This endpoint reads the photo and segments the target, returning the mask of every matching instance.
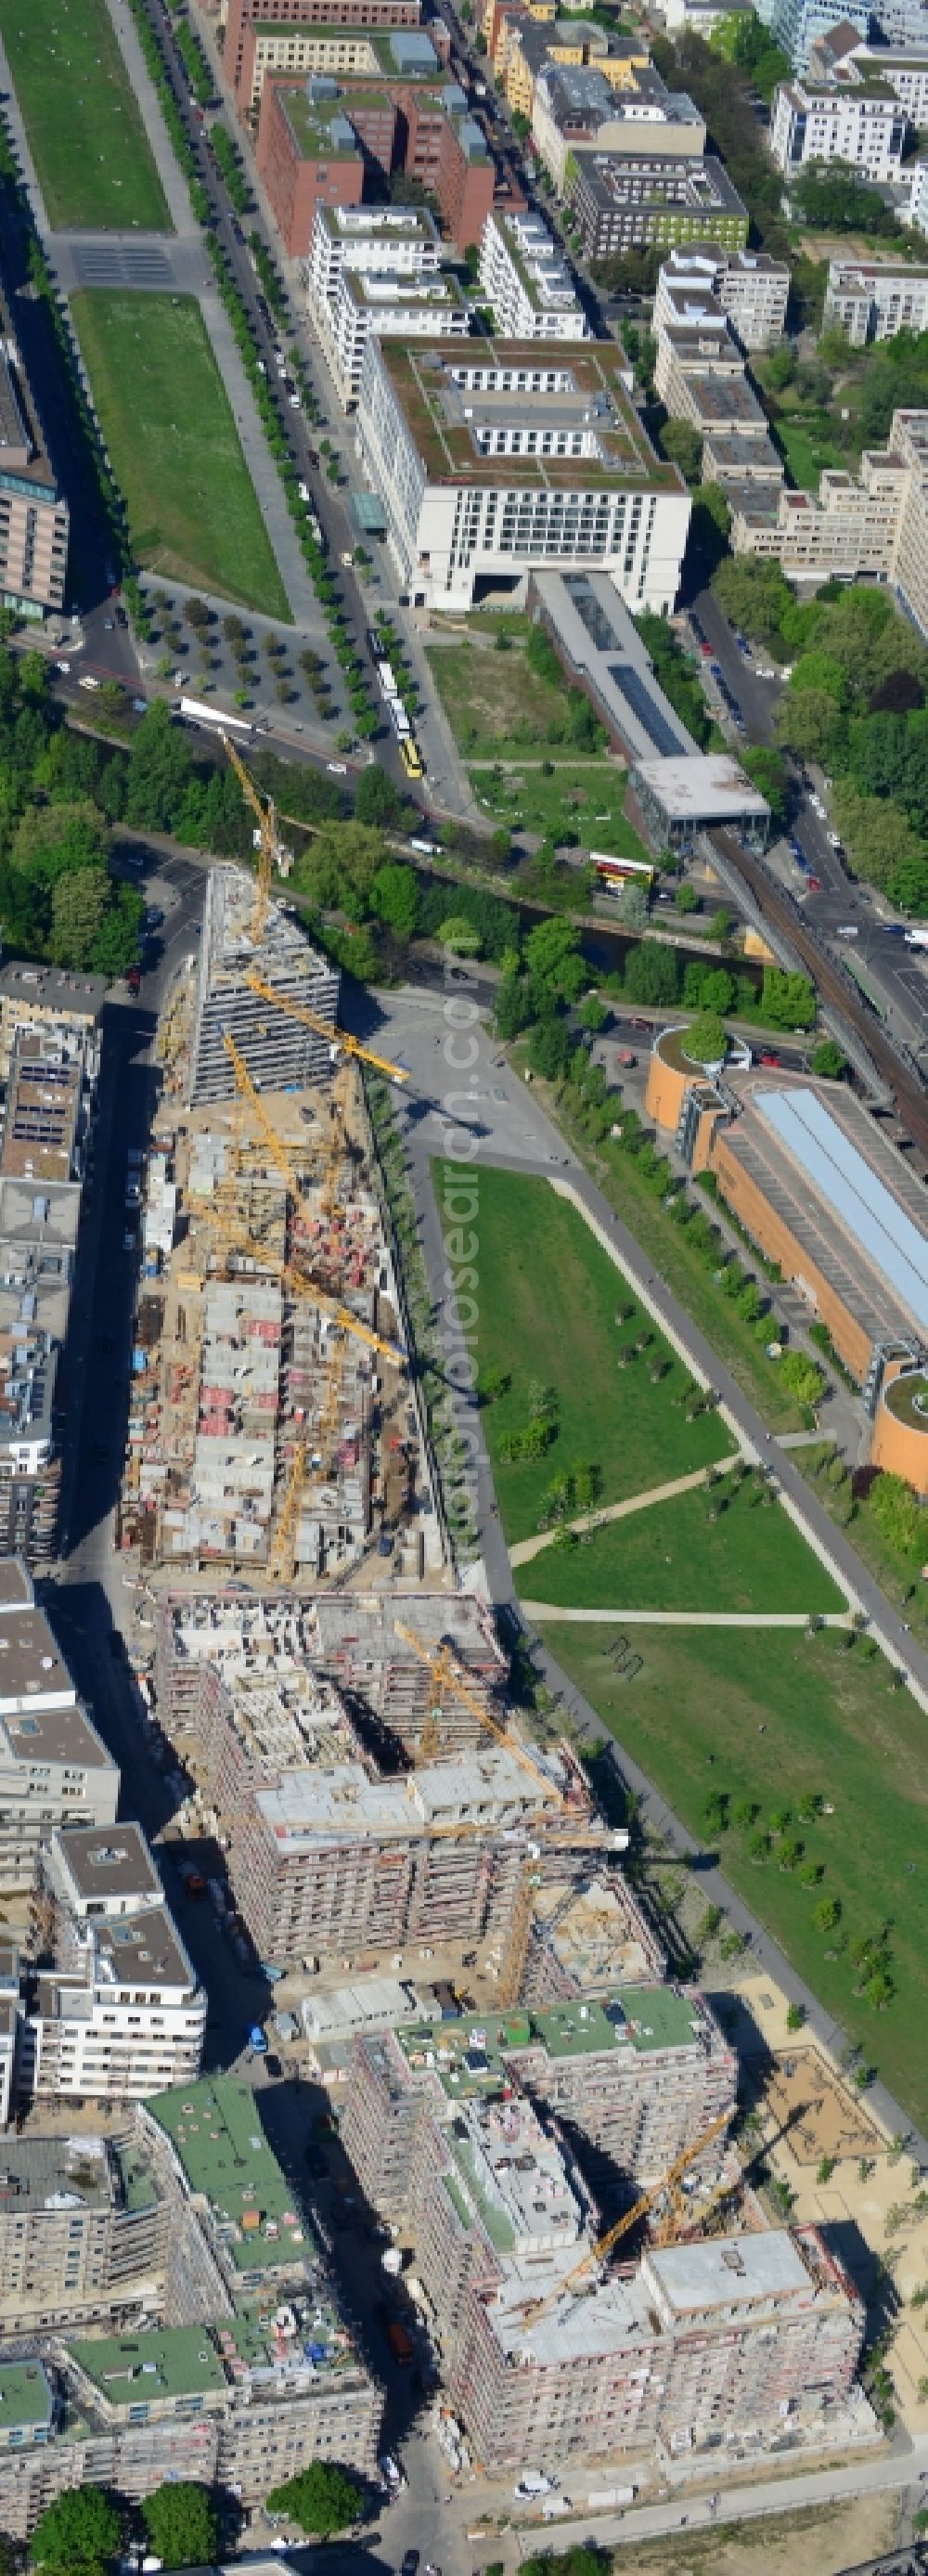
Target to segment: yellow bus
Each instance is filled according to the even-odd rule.
[[[400,740],[400,750],[403,762],[407,772],[411,777],[420,778],[424,776],[424,764],[414,740],[410,737]]]

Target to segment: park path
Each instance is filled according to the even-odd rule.
[[[741,1453],[735,1453],[716,1462],[709,1468],[703,1468],[567,1522],[563,1526],[578,1536],[588,1535],[600,1528],[663,1502],[697,1489],[706,1484],[711,1474],[729,1471],[742,1462]],[[550,1528],[522,1542],[511,1544],[508,1551],[510,1564],[514,1567],[527,1562],[554,1544],[558,1532]]]
[[[739,1613],[708,1611],[673,1611],[648,1608],[573,1608],[527,1600],[520,1597],[520,1607],[525,1616],[539,1620],[583,1624],[610,1623],[680,1627],[806,1630],[811,1616],[820,1627],[848,1628],[854,1614],[849,1610],[839,1613]]]

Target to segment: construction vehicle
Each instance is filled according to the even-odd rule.
[[[250,935],[253,945],[259,945],[266,930],[274,871],[287,874],[292,863],[292,853],[281,843],[278,832],[274,800],[269,797],[263,801],[235,744],[226,731],[219,733],[224,750],[237,777],[246,801],[256,817],[257,831],[258,862],[254,904],[250,925]]]
[[[529,2303],[522,2312],[525,2324],[532,2327],[556,2308],[562,2299],[594,2266],[603,2261],[620,2241],[674,2185],[686,2170],[699,2159],[713,2141],[729,2124],[731,2112],[725,2111],[676,2159],[658,2183],[641,2195],[632,2206],[587,2252],[568,2272],[557,2290],[541,2301]]]

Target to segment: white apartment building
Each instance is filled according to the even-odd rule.
[[[780,85],[776,91],[770,133],[771,157],[788,180],[809,163],[839,161],[852,167],[860,177],[883,184],[899,179],[909,129],[906,111],[885,81],[874,78],[850,87],[835,87],[798,79]]]
[[[889,338],[906,326],[918,334],[928,327],[928,268],[920,269],[903,264],[893,267],[847,257],[830,260],[823,318],[825,325],[839,325],[855,347]]]
[[[907,174],[909,185],[909,202],[900,219],[928,237],[928,161],[920,160],[909,166]]]
[[[329,310],[329,323],[332,371],[345,409],[353,409],[357,403],[365,353],[371,336],[439,340],[468,337],[470,328],[469,308],[449,276],[427,273],[420,276],[357,272],[345,267]]]
[[[194,2081],[199,2073],[206,2019],[206,1999],[167,1908],[162,1885],[139,1825],[123,1822],[104,1832],[88,1827],[53,1834],[43,1855],[33,1910],[33,1943],[38,1960],[23,2039],[21,2085],[40,2099],[90,2098],[110,2102],[140,2101],[164,2089]]]
[[[401,588],[415,604],[460,611],[491,592],[510,597],[521,591],[531,569],[548,566],[609,570],[630,608],[673,609],[692,507],[678,471],[657,459],[622,382],[624,355],[610,343],[575,343],[543,358],[535,343],[501,340],[480,343],[479,356],[446,343],[425,351],[372,337],[366,354],[358,413],[358,454],[385,506],[389,545]]]
[[[788,579],[813,588],[834,575],[850,580],[863,576],[890,584],[921,633],[928,636],[928,411],[897,411],[893,417],[887,451],[864,451],[859,480],[847,473],[829,470],[822,474],[818,500],[807,492],[781,491],[775,503],[747,504],[733,514],[731,540],[734,551],[762,554],[778,561]]]
[[[836,81],[852,85],[875,77],[887,83],[905,109],[913,126],[920,127],[928,118],[928,12],[924,16],[920,41],[870,43],[859,35],[857,28],[846,20],[820,38],[810,54],[809,70],[813,80]]]
[[[680,292],[705,312],[709,298],[726,318],[743,350],[766,349],[783,336],[790,283],[788,266],[764,254],[745,251],[730,252],[706,241],[671,248],[660,270],[654,310],[654,327],[657,331],[661,320],[679,318],[679,308],[674,299]]]
[[[501,336],[522,340],[580,340],[590,335],[590,327],[575,291],[568,265],[542,219],[529,211],[488,215],[482,236],[479,273],[481,286],[492,306],[495,326]]]
[[[116,1816],[120,1775],[81,1702],[44,1614],[35,1604],[31,1581],[20,1560],[0,1560],[0,1893],[32,1887],[39,1851],[57,1827],[81,1825],[108,1827]]]
[[[360,275],[386,274],[394,278],[417,279],[439,273],[441,243],[434,219],[428,209],[409,206],[362,206],[317,206],[307,274],[310,297],[318,317],[325,322],[345,270]]]

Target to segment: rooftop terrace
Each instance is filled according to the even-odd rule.
[[[623,352],[605,343],[562,344],[555,354],[538,343],[489,339],[465,355],[458,341],[420,350],[399,341],[380,342],[380,361],[431,484],[566,489],[617,488],[628,484],[674,491],[682,488],[677,468],[657,459],[621,379],[627,363]],[[551,453],[481,454],[477,434],[492,423],[494,432],[507,427],[582,435],[586,454]]]

